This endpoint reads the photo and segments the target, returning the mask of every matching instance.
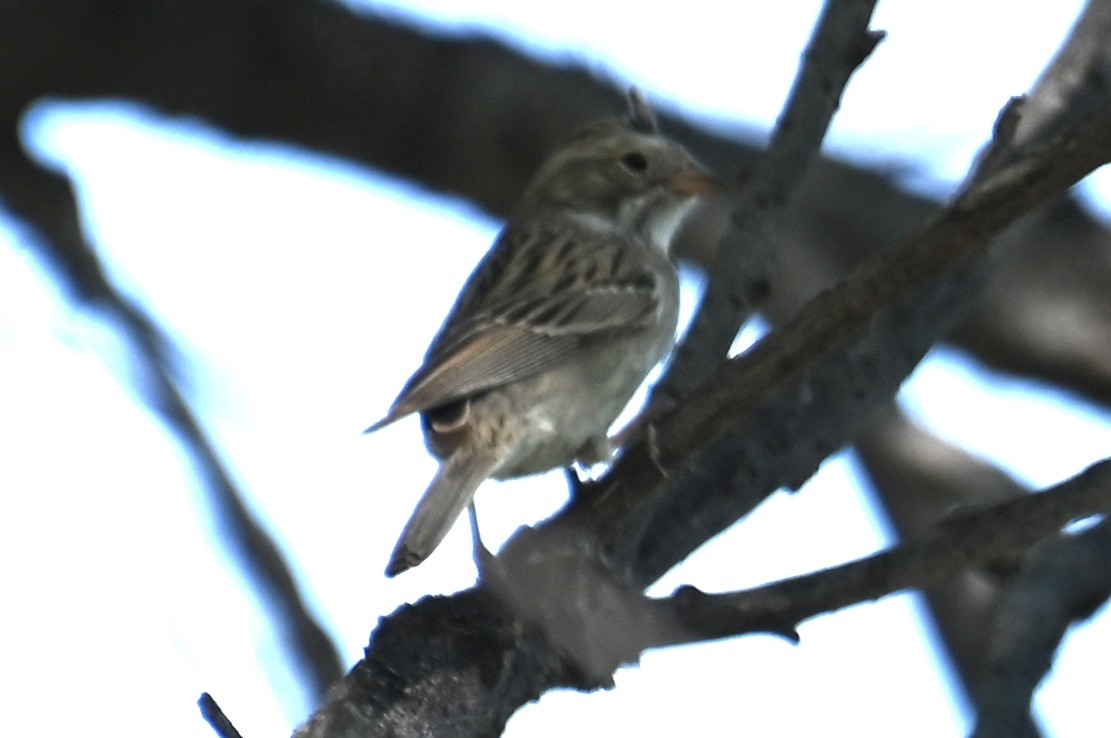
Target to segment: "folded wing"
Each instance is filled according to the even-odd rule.
[[[472,276],[426,356],[423,366],[412,376],[386,416],[366,430],[370,433],[411,413],[420,412],[537,374],[568,360],[595,340],[607,340],[620,333],[652,324],[659,308],[658,286],[648,270],[629,257],[629,250],[641,246],[623,241],[614,232],[597,233],[563,223],[543,222],[536,226],[506,230]]]

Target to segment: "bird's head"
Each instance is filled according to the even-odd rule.
[[[518,210],[540,208],[562,209],[581,216],[601,219],[620,229],[631,229],[664,249],[697,196],[722,190],[725,184],[696,162],[680,145],[658,133],[645,107],[638,118],[636,107],[631,107],[629,119],[622,121],[604,121],[585,128],[549,157],[531,181],[518,206]]]

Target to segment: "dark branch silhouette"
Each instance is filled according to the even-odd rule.
[[[655,455],[643,443],[629,449],[606,480],[585,487],[559,518],[514,541],[502,557],[509,565],[530,553],[557,575],[579,577],[570,590],[605,607],[642,601],[641,587],[781,486],[798,487],[826,455],[852,440],[930,346],[945,338],[999,369],[1043,380],[1111,406],[1111,236],[1064,193],[1069,185],[1106,158],[1109,2],[1091,1],[1065,46],[1024,104],[1009,107],[978,170],[950,209],[901,192],[882,176],[819,158],[808,170],[789,219],[778,218],[765,235],[774,258],[765,308],[779,330],[750,356],[718,366],[708,383],[654,425]],[[157,325],[111,283],[83,234],[68,182],[29,159],[17,138],[20,117],[40,99],[138,101],[159,115],[196,118],[235,137],[284,141],[406,177],[432,189],[460,194],[493,213],[504,213],[542,157],[571,130],[620,109],[621,84],[598,80],[580,69],[540,64],[485,38],[436,38],[320,0],[265,4],[246,0],[92,0],[80,4],[10,0],[0,5],[0,143],[0,201],[34,235],[28,245],[46,256],[67,292],[115,324],[152,380],[141,393],[195,458],[233,542],[282,610],[318,695],[339,671],[334,650],[308,617],[278,551],[248,514],[176,382],[173,350]],[[497,732],[514,709],[554,685],[590,688],[607,683],[616,657],[604,651],[589,659],[575,645],[615,635],[601,622],[569,622],[509,608],[515,588],[485,587],[403,608],[380,624],[366,658],[340,684],[301,734],[421,734],[449,715],[453,733],[486,734]],[[757,148],[664,114],[660,124],[705,161],[753,170]],[[681,244],[684,257],[702,266],[719,264],[723,213],[709,212]],[[811,151],[804,145],[770,200],[788,199]],[[1039,570],[1037,552],[998,588],[1002,592]],[[813,98],[800,83],[801,102],[828,109],[840,93]],[[844,70],[856,67],[868,37],[856,36]],[[885,483],[895,488],[914,471],[899,461]],[[992,656],[987,674],[1009,674],[1011,659]],[[867,261],[869,265],[837,289],[814,298]],[[1019,609],[1006,604],[1022,598],[1003,595],[998,613]],[[985,692],[979,702],[985,711],[1001,702]],[[753,290],[731,284],[741,304]],[[1014,653],[1028,638],[992,652]],[[928,524],[920,508],[907,516]],[[1028,691],[1008,696],[1029,703]]]
[[[787,579],[748,591],[709,595],[686,588],[656,606],[666,609],[672,621],[684,627],[674,629],[675,644],[769,630],[775,633],[792,633],[801,620],[904,590],[927,587],[987,561],[1023,553],[1036,542],[1053,535],[1073,521],[1111,510],[1111,460],[1105,460],[1053,489],[992,506],[957,512],[913,539],[874,556],[804,576]],[[1069,615],[1088,614],[1102,599],[1085,598],[1082,608],[1071,609]],[[1072,559],[1061,559],[1043,550],[1040,558],[1046,566],[1056,566]],[[1106,598],[1106,576],[1098,580],[1098,591]],[[1089,533],[1106,534],[1106,526],[1099,526]],[[1018,704],[1028,706],[1033,684],[1024,701]],[[1064,617],[1060,631],[1072,621]],[[1044,581],[1060,583],[1061,576]],[[1051,652],[1043,661],[1048,668]],[[669,645],[657,642],[645,646]]]
[[[206,692],[202,694],[198,701],[198,705],[204,718],[214,730],[219,738],[243,738],[212,696]]]
[[[799,190],[806,172],[820,147],[849,79],[884,36],[868,29],[875,2],[852,0],[828,2],[820,15],[790,95],[768,145],[750,171],[746,171],[730,206],[728,229],[718,240],[704,293],[683,343],[676,351],[665,376],[652,392],[673,406],[702,384],[723,361],[742,325],[765,298],[768,288],[767,262],[772,252],[772,231]]]
[[[501,554],[507,579],[451,598],[426,599],[393,615],[375,632],[366,658],[297,735],[346,735],[371,726],[383,734],[408,735],[447,729],[444,714],[462,735],[498,733],[512,703],[554,686],[595,687],[610,684],[609,671],[637,653],[637,644],[658,636],[658,623],[649,618],[607,616],[633,614],[640,589],[780,486],[800,484],[827,454],[850,440],[871,413],[889,399],[908,372],[962,312],[987,267],[985,259],[992,236],[1039,203],[1051,200],[1111,156],[1111,103],[1106,99],[1075,114],[1069,109],[1040,135],[1022,135],[1013,123],[1026,104],[1017,100],[1004,109],[994,140],[958,199],[926,228],[817,299],[748,354],[725,364],[706,385],[655,426],[658,448],[651,452],[644,442],[628,450],[603,481],[587,487],[565,511],[533,531],[517,535]],[[460,650],[480,652],[477,668],[487,689],[457,670]],[[395,662],[407,663],[403,691],[380,681]],[[451,621],[464,633],[429,648],[430,637],[446,637],[437,624]],[[428,686],[447,679],[462,688],[442,697]],[[789,634],[789,622],[763,620],[760,627]],[[1106,465],[1092,474],[1105,485]],[[472,619],[483,627],[462,628],[460,622]],[[1069,517],[1051,521],[1055,530]]]

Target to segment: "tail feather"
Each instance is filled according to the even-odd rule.
[[[371,434],[409,414],[411,411],[407,410],[401,411],[396,407],[391,409],[389,413],[384,417],[366,428],[362,433],[365,434]]]
[[[478,487],[493,471],[495,464],[492,460],[472,457],[468,454],[456,454],[442,463],[436,476],[418,503],[416,509],[406,525],[397,543],[386,571],[386,576],[393,577],[422,563],[436,548],[471,501]]]

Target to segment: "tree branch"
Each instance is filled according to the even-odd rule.
[[[1111,458],[1092,466],[1075,477],[1047,491],[995,505],[957,513],[943,520],[920,537],[865,559],[742,592],[708,595],[688,587],[681,589],[671,598],[657,602],[670,618],[684,627],[673,630],[674,640],[652,644],[648,647],[693,642],[762,631],[790,634],[802,620],[907,589],[921,589],[954,576],[959,572],[993,559],[1017,555],[1036,542],[1058,532],[1071,521],[1111,511]],[[1105,597],[1110,576],[1102,576],[1094,588]],[[1059,573],[1051,554],[1038,557]],[[1042,586],[1064,578],[1037,577]],[[1084,598],[1084,612],[1091,614],[1092,598]]]
[[[327,3],[260,4],[241,0],[195,0],[186,6],[163,0],[96,0],[73,6],[12,0],[0,5],[0,46],[11,74],[0,77],[0,118],[14,129],[24,108],[44,96],[135,99],[168,115],[199,118],[237,136],[283,140],[415,179],[430,188],[462,194],[493,213],[505,213],[540,159],[571,129],[616,110],[625,84],[609,85],[582,71],[541,65],[486,39],[435,38]],[[1111,268],[1106,268],[1111,241],[1097,222],[1070,206],[1038,220],[1036,231],[1014,234],[1015,260],[988,289],[988,302],[959,330],[960,343],[1000,368],[1045,378],[1111,403],[1111,358],[1101,349],[1111,338],[1111,304],[1101,298],[1111,286]],[[820,286],[836,281],[841,271],[930,215],[934,204],[896,192],[883,178],[825,160],[818,162],[777,249],[786,250],[772,279],[774,309],[792,312]],[[662,125],[707,161],[729,161],[747,167],[756,155],[754,148],[697,129],[673,116],[661,115]],[[1064,328],[1044,341],[1047,309]],[[1037,248],[1048,240],[1059,244],[1050,254]],[[693,252],[690,257],[712,262],[712,254]],[[406,84],[400,69],[422,83]]]
[[[417,179],[437,189],[465,193],[493,212],[504,212],[526,178],[553,143],[580,124],[617,109],[620,93],[576,70],[544,68],[492,42],[435,39],[348,12],[330,3],[259,3],[236,0],[197,0],[185,5],[167,0],[93,0],[60,6],[28,0],[0,3],[0,57],[11,74],[0,75],[0,116],[12,132],[24,107],[46,94],[82,98],[122,97],[140,100],[169,115],[197,116],[237,135],[287,140]],[[737,495],[763,499],[765,484],[784,479],[801,482],[825,452],[845,441],[850,426],[892,388],[903,369],[887,366],[885,336],[895,336],[893,364],[913,365],[918,344],[958,311],[940,286],[929,300],[906,299],[908,306],[874,319],[887,333],[863,320],[855,340],[837,336],[840,347],[813,373],[796,372],[784,382],[782,407],[802,406],[779,425],[769,420],[778,407],[769,392],[748,418],[742,413],[722,427],[723,436],[746,424],[760,426],[752,453],[735,463],[710,455],[688,481],[691,490],[720,463],[733,475],[722,487],[739,487],[721,502],[663,508],[617,549],[641,547],[652,556],[635,576],[642,581],[695,543],[695,536],[682,539],[669,551],[652,548],[675,527],[665,518],[675,510],[694,521],[689,528],[705,532],[737,517]],[[968,346],[991,343],[999,364],[1050,376],[1104,399],[1111,397],[1111,369],[1100,330],[1107,330],[1107,276],[1099,266],[1108,249],[1105,232],[1067,207],[1023,239],[1034,264],[1021,289],[1001,287],[1003,310],[987,307],[978,328],[965,335]],[[794,282],[810,280],[809,266],[827,257],[828,208],[867,234],[847,229],[845,249],[887,246],[891,233],[934,212],[930,203],[896,195],[877,178],[826,162],[811,173],[828,186],[803,192],[802,215],[789,226],[812,221],[805,239],[815,247]],[[476,724],[495,727],[528,694],[555,684],[583,683],[536,633],[510,620],[498,631],[475,681],[443,682],[484,692],[494,684],[505,699]],[[1001,331],[1002,319],[1028,313],[1041,288],[1063,262],[1075,270],[1065,283],[1091,285],[1085,291],[1048,289],[1055,311],[1067,303],[1090,320],[1078,322],[1084,330],[1059,332],[1052,351],[1043,351],[1044,325]],[[752,152],[664,117],[664,124],[707,161],[744,161]],[[91,273],[80,252],[59,250],[56,256],[73,275]],[[50,210],[26,217],[43,234],[56,214]],[[431,685],[435,666],[427,657],[410,659]],[[375,654],[381,654],[391,638],[388,626],[376,633]],[[811,405],[828,406],[835,419],[809,426],[819,410]],[[867,206],[846,207],[847,182]],[[851,368],[850,354],[885,366]],[[510,673],[524,678],[526,688],[509,687]],[[935,310],[932,327],[915,312]],[[430,612],[423,603],[408,613],[414,617]],[[353,676],[338,691],[352,696]],[[444,609],[474,601],[465,594]],[[878,372],[886,379],[879,387],[868,385]],[[1059,245],[1050,252],[1037,247],[1043,241]],[[911,346],[900,338],[900,329],[912,334]],[[975,225],[975,213],[963,213],[966,224]],[[480,618],[489,613],[479,607],[469,614]],[[14,195],[5,190],[4,201],[11,208]]]
[[[1064,536],[1047,541],[1033,551],[1021,573],[1003,595],[988,645],[989,652],[984,676],[973,693],[978,715],[973,738],[1026,737],[1039,735],[1030,714],[1034,690],[1051,667],[1056,650],[1071,624],[1087,618],[1107,600],[1111,591],[1111,522],[1106,519],[1079,535]]]
[[[668,598],[651,600],[584,555],[572,536],[562,541],[562,555],[555,556],[551,539],[530,547],[528,556],[503,556],[497,578],[483,582],[519,621],[535,625],[588,680],[610,686],[610,675],[619,665],[636,662],[644,650],[765,631],[798,640],[796,628],[802,620],[908,589],[926,588],[985,562],[1018,557],[1033,544],[1056,533],[1072,521],[1111,510],[1111,458],[1046,492],[955,513],[902,545],[861,560],[740,592],[710,595],[685,586]]]
[[[242,738],[242,736],[211,695],[205,691],[198,700],[198,706],[204,718],[213,729],[219,738]]]
[[[505,214],[541,159],[573,129],[619,110],[627,81],[608,83],[579,68],[541,64],[486,38],[439,38],[328,2],[257,3],[251,0],[92,0],[57,3],[9,0],[0,4],[0,66],[11,73],[0,75],[0,124],[14,131],[25,108],[42,99],[132,99],[170,118],[198,119],[228,134],[254,140],[279,140],[405,177],[431,189],[464,196],[493,214]],[[959,326],[954,340],[1001,370],[1042,378],[1111,405],[1111,355],[1103,349],[1111,340],[1111,259],[1111,234],[1072,203],[1058,208],[1006,235],[999,251],[1006,258],[970,319]],[[886,176],[820,158],[815,164],[778,242],[768,309],[788,317],[821,289],[838,281],[850,268],[938,212],[934,202],[900,192]],[[716,136],[660,109],[661,126],[704,160],[750,168],[758,153],[742,130]],[[684,239],[679,251],[701,264],[712,264],[714,255],[695,239]],[[1087,38],[1105,38],[1097,27],[1085,24]],[[1055,322],[1051,340],[1045,340],[1047,314]],[[70,270],[81,274],[80,254],[58,255],[77,259]],[[40,219],[30,222],[40,233],[50,230]]]
[[[195,464],[232,551],[277,611],[277,626],[316,700],[322,698],[327,688],[343,673],[338,651],[307,608],[287,564],[275,543],[247,508],[231,474],[181,391],[174,350],[155,321],[109,280],[97,254],[83,233],[75,197],[67,179],[32,162],[23,149],[13,129],[0,129],[0,196],[13,213],[34,229],[34,241],[46,255],[68,295],[93,309],[98,317],[118,330],[128,353],[127,365],[143,368],[134,374],[142,378],[135,390],[178,441]]]
[[[296,736],[412,735],[450,714],[466,735],[496,735],[514,708],[552,686],[594,687],[608,684],[598,673],[626,650],[629,640],[604,617],[576,617],[583,612],[626,612],[624,598],[639,597],[641,588],[783,484],[800,484],[829,452],[850,440],[866,417],[892,395],[900,382],[968,302],[990,238],[1023,212],[1060,193],[1111,155],[1111,106],[1104,101],[1091,114],[1068,120],[1051,139],[1028,142],[1008,165],[974,187],[931,225],[815,301],[796,318],[744,356],[721,367],[711,380],[657,425],[657,455],[644,442],[628,450],[599,484],[591,485],[556,518],[514,537],[499,556],[512,586],[527,580],[538,589],[498,588],[498,582],[448,598],[427,598],[381,621],[366,656]],[[573,595],[558,612],[537,612],[545,587],[557,592],[569,576]],[[621,624],[631,633],[653,626],[651,620]],[[605,648],[578,650],[602,642]]]
[[[856,449],[879,505],[885,510],[901,541],[919,538],[955,509],[966,507],[979,508],[1026,496],[1030,491],[994,465],[921,429],[892,406],[877,414],[856,441]],[[960,675],[966,694],[971,695],[985,668],[987,641],[984,634],[990,632],[999,594],[1018,570],[1020,560],[1004,561],[996,559],[988,566],[971,568],[925,589],[926,600],[941,637]]]
[[[1109,103],[1096,115],[1087,115],[1050,141],[1029,146],[1008,165],[972,187],[945,214],[901,246],[876,259],[839,286],[817,297],[793,320],[744,355],[725,364],[705,387],[656,425],[657,455],[642,442],[627,450],[607,476],[569,510],[594,533],[616,566],[632,567],[634,580],[646,585],[779,487],[798,487],[827,455],[851,439],[871,412],[893,395],[899,384],[967,305],[982,274],[984,254],[992,236],[1041,202],[1058,195],[1111,156],[1111,107]]]
[[[875,0],[831,0],[825,4],[805,52],[799,73],[767,147],[751,171],[743,175],[741,188],[734,198],[727,231],[720,237],[703,297],[682,344],[677,348],[665,376],[653,390],[653,397],[672,407],[703,383],[724,360],[739,330],[768,291],[767,261],[772,251],[770,231],[796,195],[811,161],[815,158],[850,77],[883,38],[883,33],[867,30]]]
[[[858,446],[884,503],[904,536],[937,517],[937,505],[979,504],[999,496],[1021,496],[1026,492],[1006,475],[983,462],[925,435],[891,413],[870,426]],[[1091,2],[1077,20],[1073,32],[1037,81],[1028,101],[1008,107],[999,117],[997,137],[1011,144],[992,147],[981,156],[977,168],[981,174],[1000,171],[1029,141],[1044,140],[1059,132],[1065,110],[1080,118],[1107,100],[1111,55],[1103,41],[1111,31],[1111,2]],[[988,668],[989,634],[998,632],[992,620],[1007,619],[1010,605],[1003,596],[1026,569],[1023,558],[964,573],[926,591],[927,602],[970,696],[982,694],[980,683]],[[1061,305],[1086,279],[1077,275],[1066,288],[1054,290],[1058,322],[1068,313]],[[1044,248],[1026,259],[1031,270],[1020,280],[1028,285],[1040,280]],[[999,312],[1010,320],[1031,310],[1031,299],[1009,304]],[[1005,735],[1039,734],[1028,717],[1021,726],[1017,723]],[[1018,690],[1018,704],[1024,706],[1013,715],[1029,714],[1029,691]],[[932,463],[916,466],[912,461],[926,452]],[[907,482],[917,486],[913,494],[903,494]],[[1002,261],[1012,267],[1021,262],[1013,258]],[[938,455],[954,463],[939,466]],[[1068,546],[1079,546],[1082,542],[1075,540]]]

